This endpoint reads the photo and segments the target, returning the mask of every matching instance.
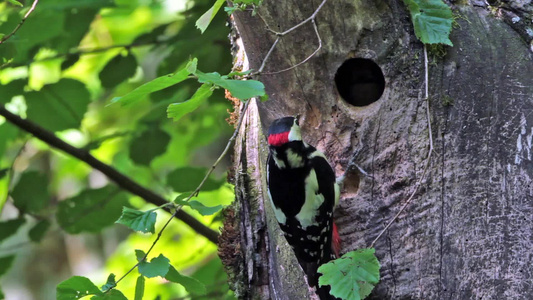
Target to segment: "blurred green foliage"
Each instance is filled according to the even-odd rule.
[[[10,111],[35,122],[72,145],[86,149],[94,156],[171,201],[196,187],[202,176],[221,151],[233,129],[224,121],[232,104],[225,100],[220,86],[230,89],[237,85],[236,93],[244,97],[265,92],[257,82],[244,83],[218,74],[229,74],[232,62],[228,38],[227,15],[223,13],[212,15],[208,29],[202,35],[194,23],[213,6],[213,0],[41,0],[21,28],[0,47],[0,103]],[[52,299],[58,290],[66,299],[80,288],[89,291],[98,299],[104,297],[100,288],[112,272],[118,279],[138,262],[134,250],[150,248],[155,236],[137,233],[114,223],[121,215],[123,207],[146,212],[155,207],[124,191],[82,162],[52,148],[0,118],[0,260],[5,260],[0,281],[0,295],[33,299]],[[216,246],[179,221],[172,221],[142,266],[117,283],[117,290],[105,295],[108,299],[156,299],[171,299],[183,297],[217,299],[232,299],[221,263],[216,254]],[[220,208],[231,203],[234,197],[232,188],[219,173],[208,179],[206,187],[184,210],[214,230],[221,227]],[[203,80],[184,80],[178,84],[136,95],[130,106],[110,105],[113,98],[122,97],[150,81],[186,68],[192,58],[197,58],[197,68],[211,73],[189,70],[186,75],[193,74]],[[0,33],[7,36],[19,23],[34,1],[0,1]],[[182,104],[191,108],[186,112],[179,111],[175,122],[167,117],[167,106],[175,107],[193,97],[201,85],[210,91],[196,102]],[[158,218],[154,226],[157,233],[170,215],[161,210],[155,210]]]

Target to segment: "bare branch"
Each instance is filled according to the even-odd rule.
[[[285,69],[279,71],[271,72],[267,72],[261,73],[265,75],[270,75],[282,73],[293,69],[305,63],[318,53],[322,47],[322,41],[320,36],[318,30],[315,20],[314,19],[311,21],[315,30],[316,35],[319,42],[319,45],[317,49],[305,59],[297,64]]]
[[[18,31],[24,23],[29,16],[34,10],[39,0],[34,0],[33,4],[32,5],[21,21],[15,28],[11,33],[5,36],[0,40],[0,44],[4,43],[6,41]]]
[[[277,32],[271,29],[262,17],[260,16],[266,25],[266,29],[276,35],[277,37],[275,41],[264,58],[262,63],[260,67],[257,72],[256,72],[251,75],[256,75],[263,74],[268,75],[277,74],[291,70],[303,64],[311,59],[321,49],[322,45],[322,41],[317,28],[315,20],[316,16],[328,0],[323,0],[311,16],[306,19],[298,24],[282,32]],[[312,54],[302,61],[293,66],[283,70],[274,72],[262,73],[267,61],[275,48],[282,37],[309,22],[312,22],[319,42],[319,46]]]

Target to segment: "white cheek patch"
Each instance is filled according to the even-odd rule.
[[[296,216],[296,218],[302,226],[303,230],[306,230],[307,226],[316,225],[315,219],[319,211],[319,207],[321,206],[324,201],[324,196],[320,194],[317,194],[318,190],[318,183],[315,170],[312,169],[305,181],[305,202],[300,211]]]
[[[277,208],[273,202],[271,194],[269,188],[268,191],[268,195],[270,200],[271,206],[275,214],[276,220],[277,218],[278,223],[283,224],[287,223],[286,222],[286,217],[284,213],[283,213],[281,209]]]
[[[288,138],[289,141],[300,141],[302,140],[300,128],[298,125],[294,124],[293,125],[289,133]]]
[[[292,150],[293,149],[288,148],[286,151],[287,158],[288,162],[292,169],[293,168],[299,168],[304,166],[303,158]]]

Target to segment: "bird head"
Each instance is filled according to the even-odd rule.
[[[279,147],[289,142],[302,140],[301,135],[300,128],[298,123],[298,119],[294,117],[285,117],[278,119],[274,120],[270,126],[268,132],[268,141],[269,145],[275,147]]]

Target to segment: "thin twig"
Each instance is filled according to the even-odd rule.
[[[281,38],[281,37],[278,36],[273,44],[267,53],[260,67],[256,73],[256,74],[260,74],[263,70],[270,56],[277,45]]]
[[[317,49],[305,59],[297,64],[285,69],[279,71],[271,72],[267,72],[261,73],[265,75],[270,75],[277,74],[288,71],[297,67],[305,63],[309,60],[321,50],[322,46],[322,41],[315,21],[314,19],[310,22],[312,22],[319,44]]]
[[[0,44],[4,43],[6,41],[18,31],[24,23],[29,16],[34,10],[39,0],[34,0],[33,4],[32,5],[21,21],[15,28],[11,33],[5,36],[0,40]]]
[[[22,118],[10,112],[2,105],[0,105],[0,115],[7,119],[6,120],[39,139],[50,146],[58,149],[86,163],[95,169],[101,172],[123,189],[142,198],[147,202],[151,203],[157,206],[161,206],[169,202],[158,194],[140,185],[130,178],[109,165],[104,163],[96,158],[87,151],[83,149],[75,147],[58,138],[54,133],[47,130],[33,122]],[[218,239],[219,233],[208,227],[192,216],[182,211],[177,211],[175,216],[181,220],[197,232],[216,244]],[[170,209],[165,209],[170,212]]]
[[[315,20],[316,16],[328,0],[323,0],[322,2],[313,13],[312,15],[303,21],[296,25],[282,32],[277,32],[271,29],[262,17],[260,18],[266,23],[266,30],[271,32],[277,36],[277,37],[273,44],[267,53],[260,67],[257,72],[252,73],[251,75],[258,75],[263,74],[268,75],[277,74],[291,70],[297,67],[310,60],[322,47],[322,43]],[[280,71],[270,72],[266,73],[262,73],[267,61],[270,57],[273,51],[276,47],[281,38],[289,33],[309,22],[312,22],[319,42],[319,47],[312,54],[302,61],[295,65]]]
[[[189,196],[185,201],[186,202],[197,195],[205,182],[216,167],[222,160],[228,152],[232,144],[239,132],[244,119],[244,116],[247,110],[250,100],[245,103],[239,116],[238,122],[233,134],[229,140],[225,148],[218,158],[212,166],[208,171],[202,181],[195,190]],[[162,235],[163,232],[174,217],[180,212],[183,205],[177,205],[176,210],[166,222],[163,226],[158,233],[156,238],[153,242],[150,247],[145,254],[143,258],[121,277],[116,281],[116,285],[117,284],[137,267],[141,262],[145,261],[149,254],[152,250]],[[106,292],[112,289],[111,287],[109,290],[105,291]]]
[[[429,147],[427,156],[426,161],[422,175],[416,183],[414,191],[410,195],[405,203],[398,212],[389,222],[385,227],[373,241],[370,245],[370,248],[373,248],[382,235],[387,231],[409,204],[412,200],[419,189],[422,182],[425,178],[431,159],[432,154],[434,150],[433,145],[433,141],[432,134],[430,113],[429,104],[429,92],[428,82],[429,78],[428,71],[428,66],[427,51],[425,43],[424,46],[424,51],[425,73],[425,90],[426,112],[426,116],[428,121],[429,139]]]
[[[298,24],[283,32],[276,32],[269,29],[269,31],[270,31],[279,36],[283,36],[291,32],[309,22],[315,19],[316,16],[321,9],[325,4],[327,1],[328,0],[323,0],[323,1],[314,12],[311,16],[306,19]]]
[[[208,171],[201,182],[195,190],[185,201],[189,201],[193,196],[197,196],[199,192],[211,174],[226,155],[230,148],[238,133],[243,122],[244,116],[248,108],[251,99],[244,104],[242,111],[239,116],[239,118],[237,122],[237,126],[234,131],[232,135],[228,141],[224,150],[223,151]]]

